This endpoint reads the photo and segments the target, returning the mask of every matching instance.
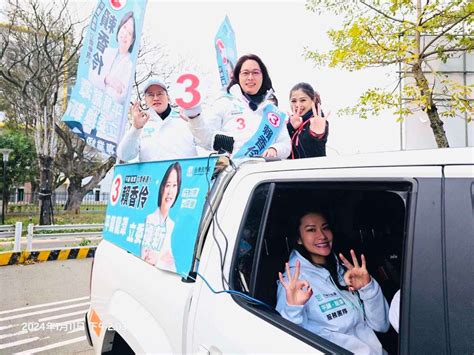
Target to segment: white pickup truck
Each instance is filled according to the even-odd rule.
[[[108,352],[131,353],[349,353],[344,349],[282,318],[275,310],[278,272],[283,270],[291,248],[291,240],[295,233],[293,221],[304,208],[324,204],[332,209],[337,225],[336,234],[342,251],[351,248],[366,255],[369,272],[376,278],[389,302],[397,290],[401,288],[400,335],[392,329],[387,333],[377,335],[388,354],[472,353],[474,349],[474,318],[472,273],[474,269],[474,148],[386,153],[270,162],[256,159],[228,166],[215,180],[201,221],[192,273],[186,280],[175,273],[160,270],[108,241],[102,241],[96,251],[91,278],[91,305],[86,317],[87,335],[97,354]]]

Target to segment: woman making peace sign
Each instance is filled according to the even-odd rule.
[[[293,159],[326,156],[326,146],[329,130],[329,124],[321,109],[321,101],[319,95],[310,84],[302,82],[295,85],[290,92],[290,104],[292,112],[288,121],[287,127],[292,143],[292,151],[288,158]]]
[[[333,234],[325,216],[319,212],[308,212],[301,217],[299,225],[299,236],[292,252],[284,275],[279,273],[280,282],[278,288],[276,309],[283,317],[356,354],[383,354],[383,348],[373,331],[385,332],[389,329],[388,312],[388,305],[377,282],[368,274],[365,258],[362,254],[360,265],[353,250],[351,250],[352,264],[342,254],[338,254],[345,267],[341,265],[333,251]]]

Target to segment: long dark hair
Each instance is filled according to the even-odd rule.
[[[337,271],[339,265],[343,267],[338,261],[336,254],[333,252],[326,258],[326,264],[316,264],[313,262],[309,253],[303,245],[297,243],[297,241],[300,237],[299,227],[300,227],[302,218],[310,214],[317,214],[321,216],[325,219],[334,235],[334,232],[332,228],[333,222],[331,214],[327,213],[322,210],[312,210],[304,213],[301,216],[298,220],[297,227],[297,235],[298,237],[294,239],[293,244],[293,248],[297,251],[306,259],[312,264],[317,267],[321,267],[326,269],[329,273],[331,278],[336,286],[341,290],[348,290],[348,287],[340,284],[339,279],[339,275]],[[335,238],[333,237],[333,249],[334,251],[334,242]]]
[[[171,206],[172,208],[177,201],[180,191],[182,176],[182,171],[181,164],[180,166],[179,162],[176,162],[169,166],[164,175],[160,185],[158,199],[157,203],[158,207],[161,207],[161,203],[167,181],[170,175],[173,170],[176,170],[177,174],[177,185],[178,185],[176,197]]]
[[[130,11],[126,13],[121,20],[118,27],[117,26],[116,39],[118,42],[118,34],[123,25],[130,19],[132,19],[133,23],[133,32],[132,41],[128,49],[128,51],[130,54],[133,50],[136,38],[136,32],[134,15],[132,11]]]
[[[259,66],[262,73],[263,80],[262,85],[256,95],[262,95],[266,94],[269,89],[273,89],[272,82],[267,69],[265,65],[261,59],[257,55],[253,54],[246,54],[239,58],[233,71],[233,76],[227,87],[227,93],[234,84],[239,84],[239,77],[242,65],[248,60],[253,60],[257,62]]]

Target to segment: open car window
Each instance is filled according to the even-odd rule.
[[[305,341],[320,349],[327,349],[327,341],[315,334],[310,334],[301,327],[293,327],[275,311],[269,313],[268,309],[274,309],[276,305],[278,272],[284,272],[284,265],[288,260],[297,232],[298,219],[304,212],[320,208],[330,211],[333,222],[334,244],[333,251],[348,256],[350,249],[354,249],[357,255],[364,254],[367,260],[367,268],[370,274],[380,285],[383,293],[389,304],[396,292],[400,289],[403,264],[403,249],[408,229],[408,211],[414,182],[406,180],[395,181],[293,182],[272,182],[259,185],[250,200],[240,229],[232,266],[231,287],[264,302],[269,308],[241,303],[246,307],[251,307],[254,314],[261,312],[264,317],[295,336],[304,336]],[[387,353],[398,353],[398,334],[391,326],[389,332],[376,334]]]

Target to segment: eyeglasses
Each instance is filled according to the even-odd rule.
[[[250,71],[246,70],[243,71],[238,74],[244,78],[248,78],[251,74],[253,77],[260,76],[262,74],[261,70],[257,69],[255,70]]]

